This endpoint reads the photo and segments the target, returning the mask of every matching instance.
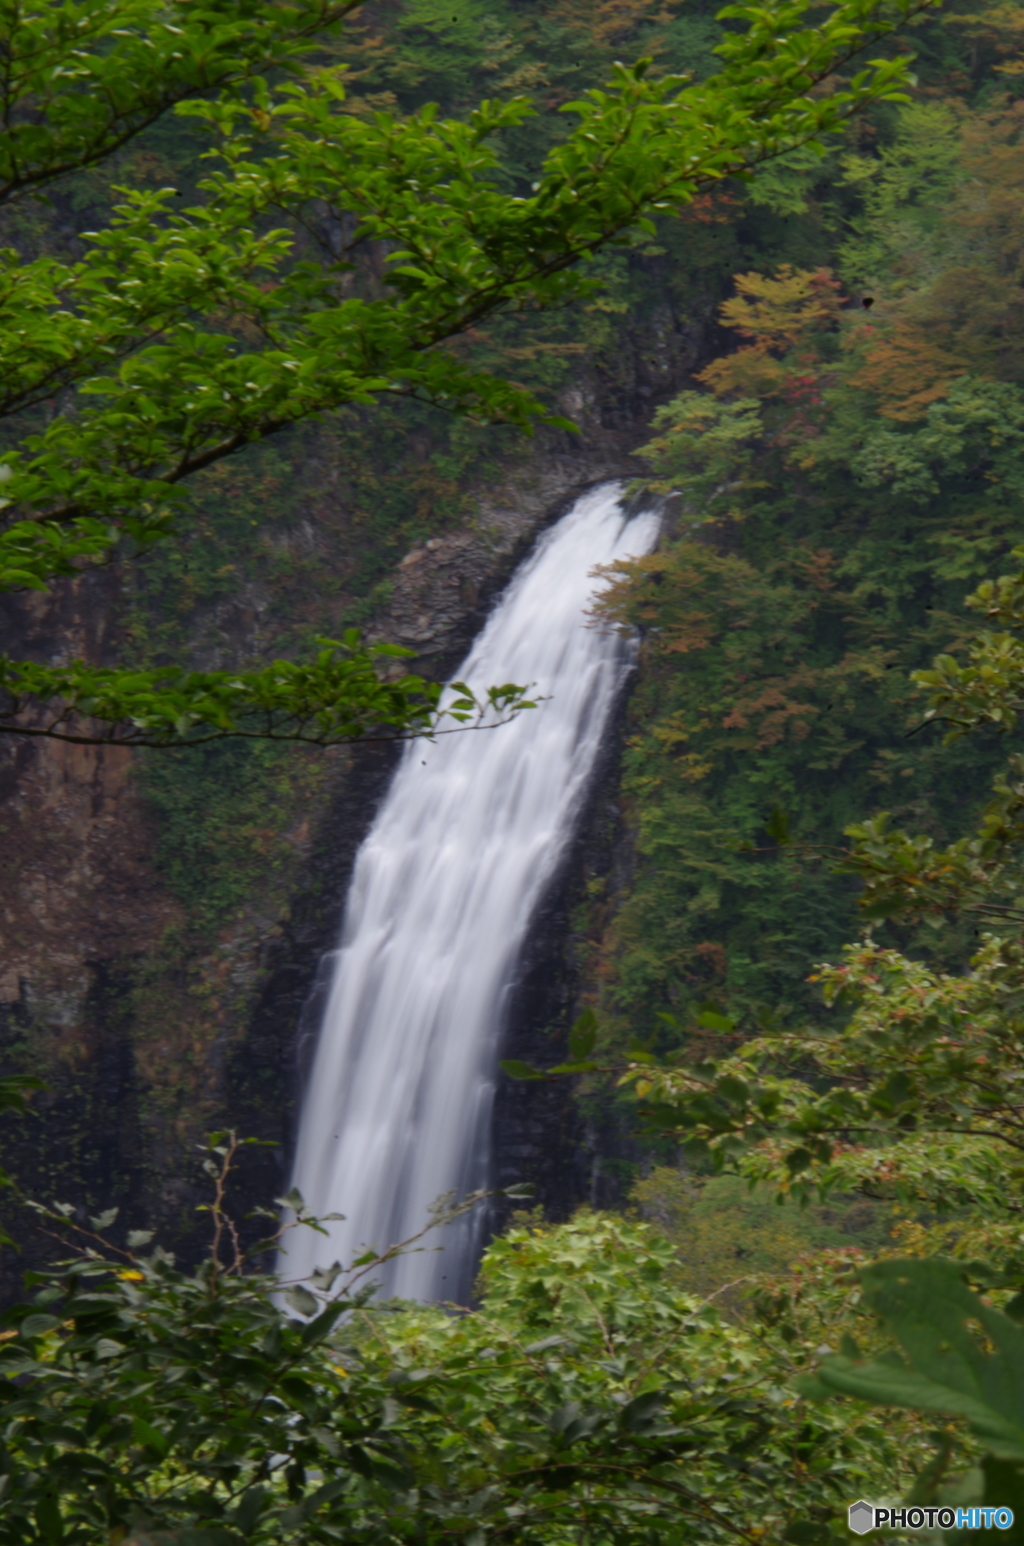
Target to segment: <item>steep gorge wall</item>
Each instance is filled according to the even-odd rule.
[[[4,1067],[38,1071],[48,1083],[28,1118],[9,1125],[3,1158],[27,1194],[77,1203],[91,1211],[119,1204],[123,1227],[156,1226],[165,1243],[191,1255],[197,1247],[196,1203],[204,1196],[197,1146],[208,1129],[229,1124],[271,1145],[249,1153],[240,1203],[264,1202],[278,1190],[288,1162],[302,1038],[315,1023],[316,967],[336,937],[351,862],[391,772],[393,747],[374,746],[298,755],[280,800],[276,829],[254,860],[253,881],[242,903],[214,929],[199,925],[157,864],[162,822],[138,776],[138,759],[124,750],[12,741],[0,748],[0,832],[6,876],[0,922],[0,1011]],[[675,389],[700,360],[702,334],[693,322],[676,319],[668,345],[663,317],[654,335],[634,339],[628,414],[618,378],[602,400],[601,382],[581,376],[563,398],[585,429],[579,440],[553,434],[507,459],[502,476],[470,495],[464,520],[414,544],[394,569],[366,631],[416,650],[415,667],[440,676],[456,667],[490,604],[538,529],[589,483],[635,471],[627,452],[644,438],[649,403]],[[3,644],[48,660],[79,653],[97,662],[116,656],[129,628],[115,572],[85,574],[50,600],[17,601],[5,614]],[[252,655],[253,634],[268,627],[266,601],[252,588],[195,616],[193,655],[204,666]],[[326,466],[313,468],[308,501],[316,514],[339,497]],[[47,1243],[31,1238],[24,1253],[3,1263],[3,1293]],[[515,1098],[501,1117],[501,1150],[516,1148]],[[550,1003],[514,1015],[528,1041],[534,1020],[551,1023]],[[555,936],[565,927],[565,908],[553,903],[539,927]],[[558,1183],[549,1201],[559,1208],[579,1189]],[[571,1149],[577,1138],[571,1111],[559,1118]],[[525,1167],[550,1172],[550,1146]],[[316,541],[310,538],[293,522],[290,542]],[[324,596],[331,594],[330,565],[323,565]]]
[[[225,1079],[234,1123],[269,1146],[248,1155],[238,1197],[249,1209],[284,1185],[293,1146],[303,1077],[308,1070],[330,982],[332,959],[355,855],[389,783],[397,755],[394,746],[360,748],[352,757],[310,847],[309,857],[290,899],[288,921],[264,952],[265,975],[247,1026],[234,1047]],[[455,671],[486,618],[490,605],[540,529],[558,519],[588,485],[632,471],[623,458],[590,455],[538,458],[524,481],[486,502],[488,548],[469,529],[431,540],[409,553],[400,565],[388,614],[372,630],[422,651],[417,667],[442,677]],[[583,855],[593,845],[584,834],[574,846],[543,905],[510,1007],[508,1056],[532,1056],[538,1034],[549,1050],[553,1038],[564,1037],[578,989],[572,978],[566,900],[576,885]],[[538,1181],[543,1201],[561,1212],[580,1191],[572,1177],[577,1133],[567,1091],[559,1091],[552,1109],[558,1113],[553,1127],[544,1101],[520,1120],[515,1099],[496,1116],[496,1179],[511,1160],[518,1178]],[[596,784],[610,796],[617,760],[612,740]],[[534,959],[545,988],[538,997],[532,986]],[[589,835],[596,791],[580,826]]]

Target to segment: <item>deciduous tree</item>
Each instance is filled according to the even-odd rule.
[[[351,7],[232,12],[138,1],[111,11],[94,0],[4,12],[8,53],[1,158],[10,197],[96,161],[166,110],[186,115],[209,139],[210,168],[196,203],[179,208],[175,188],[125,190],[107,227],[81,236],[86,255],[74,262],[48,255],[26,265],[9,249],[0,277],[1,418],[7,422],[0,586],[45,588],[92,564],[143,554],[188,521],[188,480],[203,469],[308,417],[393,396],[416,397],[477,418],[520,425],[560,422],[528,391],[478,368],[457,340],[499,310],[555,307],[590,291],[586,262],[598,249],[649,228],[651,215],[837,128],[864,103],[900,93],[906,61],[877,58],[840,83],[836,74],[928,0],[848,0],[810,25],[807,0],[728,8],[721,72],[702,82],[651,77],[644,62],[563,108],[575,124],[539,167],[528,197],[502,190],[498,138],[530,114],[526,99],[482,104],[464,119],[440,121],[430,105],[406,118],[347,110],[343,72],[300,52],[318,25],[335,24]],[[178,665],[147,672],[5,660],[0,667],[0,729],[74,740],[165,743],[241,733],[325,742],[355,737],[380,721],[411,734],[434,726],[437,706],[419,682],[377,687],[373,652],[346,638],[303,667],[276,664],[265,672],[193,673]],[[358,262],[369,243],[380,256],[376,275]],[[270,65],[291,71],[283,85],[267,82]],[[298,245],[297,231],[314,231],[320,246]]]

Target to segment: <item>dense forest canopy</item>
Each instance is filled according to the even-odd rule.
[[[974,629],[963,599],[1020,541],[1019,422],[1022,406],[1016,338],[1019,190],[1018,103],[988,86],[976,106],[932,92],[895,110],[879,154],[838,154],[831,186],[815,188],[815,222],[833,234],[828,263],[739,272],[719,315],[733,346],[701,371],[698,385],[658,411],[647,454],[661,487],[676,487],[706,525],[637,567],[609,605],[650,630],[649,663],[626,780],[637,796],[642,848],[657,855],[618,919],[615,997],[624,1007],[685,997],[694,950],[705,944],[705,986],[724,983],[734,1007],[802,1000],[805,963],[836,947],[854,929],[855,891],[837,882],[827,857],[848,824],[884,807],[940,840],[964,833],[966,817],[1004,753],[996,739],[945,746],[935,729],[920,728],[926,706],[908,674],[963,646]],[[961,959],[966,941],[948,917],[918,942]],[[810,201],[806,172],[790,197]],[[717,933],[722,912],[729,918],[730,937]],[[853,189],[860,207],[843,212]]]
[[[473,1310],[381,1304],[361,1286],[375,1253],[274,1293],[264,1241],[238,1243],[229,1214],[237,1140],[217,1132],[205,1157],[212,1245],[195,1274],[109,1208],[35,1198],[41,1224],[78,1253],[27,1278],[0,1331],[0,1525],[17,1542],[462,1541],[466,1542],[839,1541],[853,1499],[1012,1506],[1024,1539],[1024,1263],[1020,1249],[1022,1122],[1021,765],[1015,748],[1024,679],[1020,118],[1024,15],[1016,6],[712,12],[663,0],[410,1],[353,8],[154,8],[138,5],[3,13],[27,72],[11,76],[4,226],[8,344],[4,554],[13,587],[79,585],[81,562],[118,571],[116,662],[7,661],[8,727],[160,742],[237,730],[331,742],[373,729],[429,730],[438,697],[425,677],[397,678],[351,633],[306,665],[312,640],[367,621],[409,541],[445,530],[523,449],[522,425],[556,437],[568,406],[601,393],[609,423],[628,394],[625,360],[646,356],[636,478],[679,505],[657,553],[617,568],[594,623],[641,634],[620,782],[632,862],[592,877],[573,924],[587,1007],[560,1066],[514,1071],[532,1081],[577,1077],[579,1106],[631,1134],[618,1159],[634,1216],[585,1211],[562,1225],[525,1211],[487,1248]],[[215,987],[195,953],[280,866],[280,835],[323,776],[309,749],[233,746],[152,753],[142,783],[163,835],[156,859],[185,920],[132,987],[151,1070],[171,1017],[201,1019]],[[207,671],[197,617],[260,578],[273,605],[261,648]],[[288,535],[304,467],[331,457],[343,468],[353,524],[305,556]],[[672,371],[663,342],[685,323],[701,333],[696,371]],[[43,1041],[34,1029],[15,1047],[14,1068],[31,1068]],[[331,542],[343,553],[327,593],[315,585]],[[27,1135],[25,1080],[2,1089]],[[49,49],[77,59],[66,94]],[[846,56],[871,39],[868,74]],[[83,54],[73,29],[100,28]]]

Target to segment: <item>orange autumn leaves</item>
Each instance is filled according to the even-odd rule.
[[[1024,102],[1017,101],[964,119],[961,131],[960,174],[928,272],[891,300],[883,300],[870,321],[850,330],[845,343],[860,354],[859,367],[848,377],[851,385],[874,393],[881,416],[901,422],[920,418],[931,403],[945,396],[955,379],[968,374],[985,380],[1024,381],[1024,354],[1020,343],[1024,326]]]
[[[937,232],[925,243],[908,235],[906,252],[892,251],[885,271],[869,281],[871,308],[862,307],[862,292],[846,293],[831,268],[800,269],[784,264],[771,274],[745,273],[734,276],[735,293],[720,309],[721,320],[740,337],[740,347],[706,367],[698,379],[718,397],[746,397],[789,405],[795,409],[786,438],[813,438],[824,391],[840,384],[871,395],[880,417],[899,422],[916,421],[964,375],[1003,381],[1024,381],[1024,101],[1004,101],[992,110],[971,114],[958,107],[957,163],[954,187]]]
[[[844,304],[841,287],[829,269],[798,270],[784,263],[772,277],[750,272],[735,276],[736,294],[719,309],[722,321],[746,340],[739,349],[713,362],[697,377],[718,395],[773,396],[792,390],[804,371],[813,377],[821,365],[820,351],[815,347],[814,335],[836,327]]]
[[[785,439],[811,437],[816,431],[808,411],[822,407],[824,389],[844,379],[852,386],[873,393],[881,416],[905,421],[921,416],[929,404],[945,395],[954,379],[970,370],[970,361],[914,316],[901,315],[898,302],[881,301],[869,312],[857,312],[831,269],[801,270],[782,264],[772,276],[746,272],[733,278],[737,293],[720,308],[721,319],[745,341],[738,349],[712,362],[697,378],[719,397],[740,396],[781,402],[796,409]],[[838,335],[839,352],[824,343],[829,335]]]

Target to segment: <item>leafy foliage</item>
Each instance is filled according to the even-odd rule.
[[[490,421],[558,423],[532,393],[475,364],[451,343],[499,311],[553,308],[594,289],[579,264],[634,230],[653,231],[648,215],[833,129],[864,103],[897,93],[906,70],[901,59],[878,59],[836,92],[814,96],[814,86],[917,9],[914,0],[850,0],[812,28],[804,23],[805,0],[787,0],[776,13],[732,7],[727,17],[746,24],[718,44],[724,68],[701,83],[619,66],[608,88],[563,105],[577,125],[547,152],[529,197],[503,191],[495,137],[520,125],[531,111],[525,98],[483,103],[465,118],[440,120],[431,104],[406,117],[347,111],[341,69],[324,66],[273,90],[257,75],[251,89],[194,96],[219,78],[195,73],[209,52],[208,19],[183,19],[182,84],[163,72],[164,28],[150,47],[147,8],[120,13],[111,55],[106,20],[84,50],[60,30],[49,45],[76,58],[76,88],[37,129],[35,183],[66,169],[69,153],[86,164],[172,103],[212,136],[215,169],[199,183],[200,202],[177,209],[175,188],[126,188],[106,228],[86,235],[86,257],[69,263],[48,255],[26,264],[9,250],[0,288],[8,330],[0,414],[11,422],[13,442],[4,462],[7,526],[0,536],[0,585],[36,588],[114,554],[120,543],[142,551],[170,536],[188,478],[239,450],[331,409],[405,395]],[[64,703],[41,727],[62,736],[64,710],[104,701],[136,721],[134,739],[144,738],[165,685],[171,698],[154,735],[205,719],[227,734],[259,720],[209,706],[225,683],[151,677],[123,699],[85,663],[71,663],[57,678],[11,663],[13,697],[1,719],[8,731],[25,728],[25,708],[59,693]],[[309,19],[289,10],[274,20],[285,32],[276,59],[289,63]],[[22,82],[8,89],[9,151],[36,132],[18,117]],[[297,249],[294,230],[318,225],[325,204],[330,216],[319,254]],[[130,58],[113,98],[94,111],[88,89]],[[357,275],[352,260],[365,243],[382,244],[380,273]],[[65,18],[72,33],[95,18],[85,5]],[[40,424],[39,408],[59,394],[64,411]],[[227,53],[245,43],[245,31],[213,39]],[[266,682],[243,685],[266,713]],[[408,703],[392,702],[399,728],[410,727]],[[229,61],[221,77],[233,83],[241,68]]]
[[[355,8],[355,1],[288,5],[271,10],[207,4],[200,9],[179,3],[157,5],[151,0],[120,0],[114,5],[85,0],[57,5],[45,2],[31,9],[7,5],[2,20],[7,71],[4,89],[4,134],[0,147],[0,203],[47,184],[60,175],[85,168],[116,150],[147,124],[181,103],[215,90],[235,89],[265,71],[292,63],[314,37],[331,28]]]
[[[941,974],[869,943],[850,947],[843,965],[818,970],[829,1002],[844,994],[858,1006],[842,1030],[811,1037],[806,1031],[762,1036],[745,1041],[734,1054],[679,1068],[638,1067],[633,1077],[655,1123],[684,1128],[694,1154],[709,1153],[720,1166],[731,1159],[746,1173],[803,1196],[862,1188],[871,1193],[921,1199],[940,1209],[969,1202],[975,1210],[1007,1219],[1024,1173],[1019,1170],[1021,1053],[1016,1009],[1019,975],[1017,952],[1012,942],[989,941],[976,958],[971,975]]]
[[[927,838],[889,831],[882,819],[850,828],[855,843],[846,866],[868,877],[863,902],[868,914],[968,910],[999,930],[983,938],[969,973],[940,970],[869,940],[848,948],[842,965],[820,967],[811,980],[822,985],[826,1004],[849,1003],[854,1009],[846,1023],[814,1034],[775,1027],[703,1062],[661,1066],[649,1055],[630,1074],[654,1124],[687,1131],[692,1148],[800,1195],[853,1187],[922,1200],[939,1209],[969,1202],[976,1215],[1009,1220],[1023,1173],[1005,1158],[1021,1149],[1019,1010],[1022,965],[1015,930],[1019,837],[1016,826],[1016,758],[1009,776],[998,779],[996,797],[984,813],[980,833],[936,854]],[[1000,595],[1011,609],[1019,581],[1014,577],[983,586],[974,601],[984,606]],[[941,687],[940,704],[947,703],[945,675],[918,672],[923,688]],[[1003,681],[1001,724],[1011,711],[1015,687]],[[723,1019],[719,1029],[730,1040],[736,1025]],[[1001,701],[994,688],[989,710]]]
[[[861,1277],[867,1298],[891,1329],[910,1360],[910,1368],[889,1364],[864,1365],[848,1357],[835,1357],[822,1363],[816,1377],[820,1386],[880,1402],[966,1417],[993,1454],[1003,1459],[1024,1460],[1024,1411],[1020,1405],[1024,1370],[1024,1334],[1009,1316],[991,1308],[964,1284],[962,1272],[953,1262],[889,1261],[862,1270]],[[984,1342],[980,1346],[976,1328],[980,1329]]]
[[[691,1166],[656,1166],[633,1186],[632,1197],[643,1218],[663,1232],[676,1247],[676,1259],[669,1274],[682,1290],[713,1298],[724,1309],[749,1316],[765,1292],[766,1281],[791,1282],[794,1263],[821,1259],[826,1252],[875,1251],[888,1246],[888,1208],[862,1196],[840,1197],[831,1194],[824,1205],[811,1203],[801,1208],[780,1206],[772,1186],[751,1186],[748,1181],[731,1174],[703,1175]],[[817,1343],[830,1340],[824,1329]]]
[[[810,1005],[802,984],[809,963],[840,946],[856,927],[855,892],[836,882],[830,863],[842,844],[842,829],[882,796],[919,805],[927,790],[929,819],[940,832],[958,821],[979,760],[975,747],[938,766],[942,753],[921,736],[905,741],[916,698],[898,667],[907,658],[924,663],[928,639],[943,638],[949,612],[914,605],[910,624],[883,612],[875,586],[859,586],[840,555],[810,539],[751,556],[724,552],[688,533],[669,549],[620,570],[602,609],[644,630],[644,671],[631,704],[634,728],[625,755],[624,791],[630,803],[642,865],[606,940],[606,1006],[642,1039],[666,1023],[657,1014],[728,1000],[736,1015],[767,1005]],[[924,572],[928,561],[907,514],[902,532],[889,528],[896,563],[916,548]]]
[[[215,1135],[210,1166],[216,1185],[213,1252],[194,1278],[181,1274],[144,1233],[132,1237],[118,1267],[100,1242],[113,1217],[97,1218],[85,1254],[29,1281],[30,1299],[6,1312],[0,1346],[4,1491],[0,1506],[6,1537],[17,1542],[92,1541],[98,1533],[187,1532],[194,1541],[380,1539],[437,1541],[513,1533],[528,1541],[576,1540],[647,1541],[653,1528],[673,1539],[725,1539],[758,1527],[785,1531],[792,1509],[820,1533],[837,1500],[899,1462],[896,1438],[872,1420],[851,1424],[782,1395],[780,1383],[803,1355],[722,1320],[713,1307],[675,1289],[665,1276],[673,1250],[646,1226],[588,1212],[557,1228],[526,1218],[489,1249],[481,1271],[481,1308],[452,1315],[441,1308],[377,1303],[359,1284],[382,1260],[371,1250],[345,1273],[337,1264],[276,1296],[276,1281],[247,1271],[231,1250],[222,1190],[237,1146],[231,1135]],[[790,1506],[775,1484],[780,1471],[800,1480],[800,1500]],[[920,1448],[912,1423],[901,1435],[912,1453]],[[59,1225],[63,1209],[43,1213]]]
[[[793,373],[803,364],[817,365],[820,361],[813,350],[802,358],[793,351],[806,350],[809,339],[836,326],[842,303],[840,287],[829,270],[799,271],[784,263],[773,277],[751,273],[734,276],[737,293],[721,307],[722,321],[749,342],[708,366],[699,378],[717,394],[736,392],[772,396],[800,381]]]
[[[24,726],[20,733],[51,737],[82,744],[172,745],[186,739],[193,743],[238,736],[326,745],[359,739],[383,725],[400,727],[405,735],[444,733],[437,728],[448,718],[456,725],[494,726],[510,714],[531,706],[524,689],[512,684],[489,688],[482,703],[465,684],[453,684],[454,695],[441,707],[443,687],[412,674],[381,681],[377,666],[413,655],[412,651],[388,644],[362,645],[356,630],[350,630],[343,641],[320,641],[324,646],[315,662],[305,665],[279,659],[258,673],[196,672],[173,666],[146,671],[86,667],[50,668],[27,662],[0,662],[0,692],[6,695],[11,716],[23,715],[34,703],[56,701],[59,706],[44,721]]]
[[[1024,1485],[1020,1384],[1024,1338],[1018,1325],[1019,1295],[1007,1306],[1014,1318],[993,1308],[965,1284],[963,1270],[949,1261],[892,1261],[873,1265],[860,1273],[866,1299],[899,1345],[905,1359],[872,1363],[847,1355],[824,1359],[815,1376],[798,1382],[807,1395],[820,1397],[839,1392],[882,1404],[965,1419],[987,1450],[978,1468],[942,1483],[951,1445],[948,1435],[935,1462],[924,1472],[910,1497],[913,1502],[974,1503],[1014,1510],[1009,1540],[1019,1537]]]
[[[871,877],[865,898],[869,913],[967,908],[991,923],[967,971],[942,972],[868,939],[847,949],[843,965],[821,967],[814,975],[829,1005],[844,1001],[853,1008],[849,1018],[819,1034],[775,1029],[700,1061],[684,1053],[667,1063],[637,1051],[624,1080],[636,1091],[651,1127],[680,1135],[686,1152],[801,1199],[851,1190],[952,1216],[952,1224],[903,1232],[923,1251],[951,1244],[959,1261],[884,1261],[860,1272],[865,1298],[906,1354],[905,1362],[865,1362],[854,1344],[799,1387],[807,1394],[843,1393],[884,1404],[964,1418],[988,1452],[972,1494],[1002,1505],[1021,1497],[1022,1434],[1019,1392],[1024,1340],[1015,1323],[964,1284],[968,1276],[991,1290],[1016,1290],[1006,1310],[1017,1316],[1024,1280],[1018,1225],[1022,1184],[1020,997],[1022,977],[1015,885],[1020,856],[1012,779],[1003,778],[975,836],[936,856],[927,840],[887,829],[881,819],[855,828],[850,866]],[[940,708],[976,692],[975,678],[950,659],[918,677]],[[1012,672],[992,684],[983,717],[1010,726],[1016,690]],[[1017,575],[983,586],[973,603],[1015,615]],[[934,1497],[952,1445],[948,1438],[930,1478],[924,1474],[919,1485]],[[735,1027],[724,1021],[719,1042],[734,1038]],[[973,647],[977,659],[990,644],[984,635]]]
[[[709,1001],[754,1015],[762,1005],[814,1014],[814,1001],[800,985],[806,963],[837,951],[856,928],[855,896],[822,867],[843,845],[843,830],[887,804],[918,822],[921,839],[948,855],[967,829],[999,756],[989,739],[944,754],[926,731],[905,678],[968,642],[960,609],[973,584],[1010,552],[1022,529],[1018,364],[1013,349],[969,357],[938,379],[888,327],[910,327],[910,316],[955,315],[947,282],[968,285],[958,262],[969,250],[993,295],[1005,260],[995,232],[1009,216],[1007,187],[1020,188],[1020,169],[1009,149],[986,159],[981,122],[1010,137],[1016,104],[939,114],[949,132],[937,140],[932,107],[901,107],[885,142],[868,155],[837,160],[863,203],[855,215],[863,240],[879,238],[871,295],[843,292],[831,267],[780,263],[770,272],[742,272],[720,314],[737,344],[701,372],[707,391],[686,391],[657,412],[655,437],[643,448],[656,488],[681,494],[680,528],[660,554],[620,570],[602,608],[611,620],[644,630],[642,668],[624,781],[642,862],[634,882],[597,932],[604,1003],[620,1024],[619,1039],[652,1034],[658,1012]],[[915,937],[915,949],[962,961],[969,939],[948,911],[942,929]],[[1006,642],[979,653],[974,679],[1013,666]],[[923,347],[945,349],[943,327],[914,323]],[[909,382],[932,395],[898,414]],[[949,161],[934,190],[921,169],[940,165],[939,143]],[[848,212],[833,193],[830,216],[840,236]],[[982,214],[994,233],[991,246],[974,242]],[[840,271],[857,272],[840,243]],[[937,222],[943,239],[927,246]]]

